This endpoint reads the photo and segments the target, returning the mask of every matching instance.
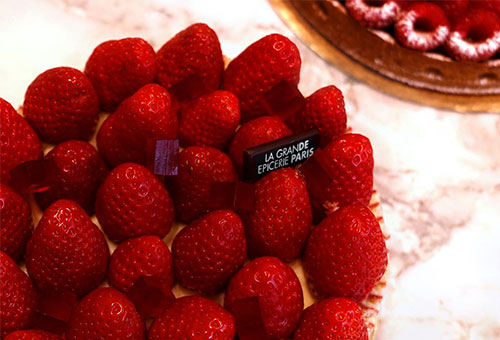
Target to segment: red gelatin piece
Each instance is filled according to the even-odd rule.
[[[232,312],[235,318],[237,334],[240,340],[253,340],[257,339],[262,340],[269,340],[262,317],[260,307],[259,298],[256,296],[238,300],[234,302]]]
[[[196,73],[182,80],[168,89],[175,97],[178,102],[185,102],[193,100],[203,95],[206,91],[205,85],[201,77]]]
[[[260,100],[262,104],[265,108],[269,115],[274,116],[285,122],[297,112],[302,109],[305,104],[305,98],[297,87],[297,85],[288,81],[283,80],[263,94]]]
[[[154,174],[162,176],[170,176],[178,174],[178,162],[179,144],[179,140],[175,139],[169,140],[155,140],[149,139],[147,142],[147,164]]]
[[[157,279],[149,277],[140,276],[126,294],[128,297],[134,304],[140,314],[144,317],[149,318],[147,317],[155,318],[160,316],[173,302],[175,298],[169,286],[161,283]]]
[[[243,212],[250,212],[254,210],[255,202],[255,188],[254,184],[242,182],[238,181],[239,182],[216,182],[211,185],[209,197],[210,197],[210,209],[222,209],[237,210]]]
[[[37,304],[31,318],[31,323],[33,327],[57,334],[63,334],[70,319],[73,310],[77,304],[77,295],[71,292],[55,293],[38,292]]]
[[[323,188],[327,187],[331,182],[333,180],[329,174],[334,172],[332,171],[328,171],[328,169],[331,165],[328,157],[323,150],[317,149],[314,153],[300,168],[300,172],[307,178],[308,182],[308,186],[311,191],[317,192],[321,192]]]
[[[10,180],[10,186],[16,191],[21,194],[41,192],[48,190],[55,181],[55,177],[58,169],[54,161],[50,159],[42,159],[40,160],[33,160],[22,163],[13,168],[10,172],[11,179]]]

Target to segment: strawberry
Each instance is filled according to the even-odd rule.
[[[401,7],[405,1],[391,0],[345,0],[345,7],[349,12],[361,25],[372,28],[380,29],[392,25],[397,18],[401,10]]]
[[[27,201],[8,186],[4,184],[0,184],[0,250],[4,252],[18,262],[24,255],[26,244],[32,233],[33,225],[31,210]]]
[[[281,121],[274,117],[264,116],[266,117],[260,117],[246,123],[237,131],[232,140],[229,147],[229,154],[237,169],[242,174],[243,172],[243,153],[246,149],[270,142],[287,136],[291,135],[292,131]]]
[[[293,340],[320,340],[329,338],[333,339],[352,340],[368,340],[368,333],[363,318],[361,309],[359,305],[350,299],[334,297],[316,303],[305,310],[298,327],[294,334]]]
[[[177,340],[181,339],[200,340],[208,339],[215,340],[232,340],[235,336],[235,324],[234,317],[227,311],[215,302],[202,297],[194,296],[186,296],[178,299],[166,310],[164,314],[155,320],[151,326],[148,336],[148,340]]]
[[[157,54],[157,63],[158,67],[157,82],[164,87],[174,92],[181,101],[186,96],[191,99],[209,93],[218,89],[220,84],[224,65],[222,53],[219,41],[215,32],[208,25],[201,23],[197,23],[188,27],[174,36],[161,47]],[[196,79],[195,89],[189,89],[190,94],[182,93],[175,89],[175,85],[185,82],[189,83],[191,79]]]
[[[246,235],[251,256],[274,256],[279,258],[283,261],[291,261],[300,256],[310,230],[312,226],[312,211],[304,179],[295,169],[285,168],[271,172],[257,182],[255,192],[255,208],[253,212],[244,218]]]
[[[41,158],[43,154],[41,141],[35,132],[27,122],[15,110],[8,102],[0,98],[0,179],[2,183],[7,183],[10,179],[10,170],[16,166],[24,162]]]
[[[71,139],[77,139],[88,140],[92,136],[97,124],[99,109],[99,101],[96,93],[89,79],[79,70],[69,67],[57,67],[46,71],[39,75],[29,86],[25,95],[23,110],[24,117],[33,127],[43,141],[50,143],[55,143]]]
[[[211,212],[188,225],[177,234],[172,245],[175,274],[177,280],[182,286],[208,295],[212,295],[224,290],[229,280],[243,265],[246,259],[246,245],[244,227],[238,215],[232,211],[226,210],[217,210]]]
[[[290,124],[295,133],[299,133],[316,127],[320,132],[321,138],[321,146],[328,144],[334,138],[345,132],[347,120],[345,109],[344,99],[341,91],[336,87],[331,85],[322,88],[307,97],[304,108],[296,113],[296,115],[291,119]]]
[[[126,296],[115,289],[109,288],[98,288],[82,299],[73,312],[71,317],[66,335],[66,340],[86,340],[91,339],[112,340],[116,339],[139,340],[144,340],[146,331],[144,323],[133,304]]]
[[[163,185],[151,171],[140,165],[132,163],[125,163],[113,169],[98,191],[96,201],[96,214],[100,224],[108,237],[115,242],[121,242],[127,239],[144,235],[156,235],[163,238],[170,230],[175,219],[174,206],[169,194]]]
[[[213,209],[210,208],[210,200],[211,184],[218,182],[235,182],[238,178],[236,171],[229,157],[224,153],[217,149],[209,147],[198,147],[194,146],[182,150],[179,154],[179,160],[178,175],[167,179],[175,203],[176,213],[179,220],[185,223],[188,223]]]
[[[224,307],[231,311],[235,302],[240,299],[257,296],[259,298],[260,310],[262,316],[263,322],[270,340],[280,339],[288,337],[296,327],[300,319],[303,308],[303,297],[302,288],[298,279],[295,273],[292,269],[275,257],[262,257],[254,260],[246,265],[232,278],[226,291],[224,302]]]
[[[21,331],[16,331],[9,334],[4,340],[62,340],[63,338],[59,336],[45,331],[39,330],[19,330]]]
[[[91,216],[94,211],[94,203],[97,190],[108,174],[108,170],[104,161],[93,146],[86,142],[75,140],[71,140],[59,144],[52,149],[44,158],[49,159],[54,161],[58,169],[57,176],[54,176],[55,180],[49,190],[36,194],[37,201],[41,208],[45,209],[51,204],[57,200],[62,199],[68,199],[77,202]]]
[[[119,40],[110,40],[102,43],[95,48],[86,63],[84,72],[94,86],[100,101],[101,109],[108,112],[114,111],[119,104],[125,99],[133,94],[143,86],[154,81],[156,70],[156,62],[155,53],[152,47],[144,40],[140,38],[127,38]]]
[[[303,256],[303,266],[313,291],[320,297],[326,297],[337,296],[350,298],[359,302],[366,297],[385,272],[388,260],[384,237],[376,218],[367,207],[358,203],[354,203],[338,210],[327,217],[311,232]]]
[[[78,204],[68,200],[58,200],[46,209],[31,238],[28,243],[25,257],[27,270],[38,289],[44,292],[57,293],[72,292],[79,296],[82,296],[94,289],[105,279],[106,275],[109,256],[109,249],[103,234]]]
[[[233,135],[240,122],[240,116],[239,103],[237,97],[229,91],[216,91],[199,98],[183,109],[180,114],[179,127],[179,137],[181,145],[186,147],[195,145],[202,146],[210,146],[222,149],[226,146]]]
[[[157,236],[142,236],[140,237],[128,240],[119,245],[111,257],[108,275],[108,280],[110,284],[121,291],[126,293],[133,286],[137,279],[141,276],[151,277],[156,279],[162,284],[169,286],[173,285],[173,274],[172,257],[168,246]]]
[[[354,202],[359,202],[363,204],[368,204],[372,196],[373,178],[373,152],[369,139],[359,134],[344,134],[331,141],[321,152],[323,162],[321,165],[322,173],[318,174],[312,162],[306,162],[300,169],[305,177],[313,209],[316,217],[323,217],[325,211],[330,212],[341,206]],[[316,155],[314,160],[319,159],[319,155]]]
[[[0,339],[9,333],[16,330],[25,328],[28,324],[31,313],[36,304],[36,294],[32,283],[30,279],[16,264],[9,256],[0,250]]]
[[[299,83],[301,62],[299,51],[296,45],[287,38],[279,34],[272,34],[266,36],[255,42],[248,47],[239,55],[230,62],[224,73],[223,85],[223,89],[233,92],[240,99],[242,120],[246,121],[266,113],[266,109],[262,102],[263,95],[281,82],[284,81],[297,85]]]
[[[126,162],[132,162],[142,164],[146,164],[148,156],[146,151],[148,140],[163,139],[173,139],[177,138],[178,123],[176,113],[172,110],[170,95],[164,88],[156,84],[148,84],[141,88],[129,98],[122,103],[118,108],[105,122],[106,127],[101,129],[97,136],[97,147],[106,160],[113,166]]]
[[[443,10],[436,4],[429,2],[418,2],[411,5],[398,19],[394,27],[395,37],[403,46],[416,50],[423,51],[427,51],[432,50],[442,45],[448,37],[450,32],[450,24]]]

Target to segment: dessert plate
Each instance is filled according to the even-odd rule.
[[[348,14],[342,4],[336,0],[312,1],[270,0],[271,5],[283,20],[309,47],[323,58],[354,77],[378,89],[400,98],[435,107],[463,112],[500,112],[500,59],[495,59],[482,63],[472,62],[458,62],[437,53],[422,53],[399,46],[390,35],[383,31],[369,30],[362,26]]]

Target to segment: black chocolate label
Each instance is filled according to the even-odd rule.
[[[261,177],[270,172],[281,168],[292,167],[307,160],[314,152],[319,145],[320,135],[318,129],[313,129],[305,132],[287,137],[245,150],[243,155],[244,165],[244,176],[247,180]]]

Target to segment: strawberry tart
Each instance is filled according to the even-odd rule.
[[[279,339],[345,339],[366,340],[374,337],[388,259],[378,198],[373,188],[373,153],[369,138],[349,130],[342,92],[331,84],[305,97],[298,90],[301,62],[299,51],[293,42],[279,34],[270,34],[251,44],[234,59],[225,63],[217,35],[207,24],[193,24],[170,39],[157,52],[143,39],[131,38],[102,42],[91,54],[83,70],[67,67],[51,68],[35,78],[26,91],[24,104],[18,113],[7,101],[0,99],[1,148],[0,227],[0,338],[8,340],[84,340]],[[247,175],[264,163],[265,172]]]
[[[306,1],[278,0],[271,2],[278,12],[296,33],[317,52],[329,61],[361,80],[396,96],[429,105],[461,111],[500,111],[500,2],[496,0],[430,0],[424,1],[402,0],[340,0]]]

